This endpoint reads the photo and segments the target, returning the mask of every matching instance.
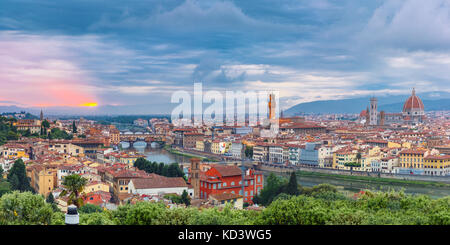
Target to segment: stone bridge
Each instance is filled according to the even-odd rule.
[[[162,145],[166,143],[166,138],[164,135],[144,134],[121,134],[120,137],[120,142],[127,142],[131,144],[135,142],[142,141],[148,143],[156,142]]]

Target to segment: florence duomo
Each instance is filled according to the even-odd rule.
[[[370,100],[370,105],[366,108],[368,109],[361,111],[359,121],[366,126],[381,126],[388,125],[396,123],[401,124],[413,124],[422,123],[426,119],[425,115],[424,106],[422,101],[416,94],[415,88],[413,87],[411,96],[405,101],[403,107],[402,112],[398,113],[387,113],[384,111],[378,111],[378,102],[377,98],[373,97]]]

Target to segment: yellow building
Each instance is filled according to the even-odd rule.
[[[1,155],[5,156],[3,157],[9,160],[13,160],[21,158],[25,159],[29,159],[29,155],[26,152],[25,147],[24,147],[20,145],[7,144],[3,146],[3,149],[0,155]]]
[[[362,155],[361,160],[361,168],[359,169],[354,168],[354,170],[369,171],[369,172],[372,171],[372,162],[375,161],[380,162],[381,158],[381,155],[372,155],[368,154],[370,155]]]
[[[101,182],[95,181],[87,184],[84,189],[83,193],[87,194],[92,192],[101,191],[108,192],[110,191],[110,187],[108,184]]]
[[[404,142],[400,144],[401,143],[393,142],[388,142],[388,143],[387,147],[390,148],[405,148],[410,149],[411,147],[411,143],[409,142]]]
[[[404,150],[399,153],[400,162],[400,167],[405,168],[407,168],[420,169],[424,167],[424,157],[427,150],[423,149],[406,149],[408,150]]]
[[[347,163],[357,162],[357,151],[346,148],[343,148],[333,153],[333,161],[332,168],[340,169],[344,170],[348,170],[351,168],[344,165]]]
[[[27,167],[27,176],[31,179],[30,184],[33,189],[38,193],[47,197],[50,192],[56,187],[57,179],[57,169],[53,168],[46,168],[45,166],[41,165],[34,165]]]
[[[68,154],[74,156],[78,156],[83,157],[84,155],[84,148],[80,146],[76,145],[73,144],[68,141],[51,141],[49,144],[48,148],[49,150],[58,152],[64,154]]]
[[[204,151],[204,141],[202,140],[198,140],[200,141],[196,141],[196,150],[200,151]]]
[[[213,141],[211,144],[211,152],[215,154],[220,154],[220,141]]]
[[[437,155],[433,156],[426,156],[424,159],[424,174],[429,175],[447,176],[450,175],[450,155]]]

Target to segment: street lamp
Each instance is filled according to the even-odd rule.
[[[77,211],[77,207],[73,204],[68,206],[66,215],[65,216],[65,224],[68,225],[78,225],[79,223],[79,215]]]

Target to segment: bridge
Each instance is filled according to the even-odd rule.
[[[135,133],[128,132],[126,133],[121,133],[120,136],[120,142],[126,142],[131,144],[129,145],[131,145],[136,142],[141,142],[152,143],[154,142],[163,145],[166,143],[166,136],[164,135],[159,135],[147,133],[143,133],[139,132]]]

